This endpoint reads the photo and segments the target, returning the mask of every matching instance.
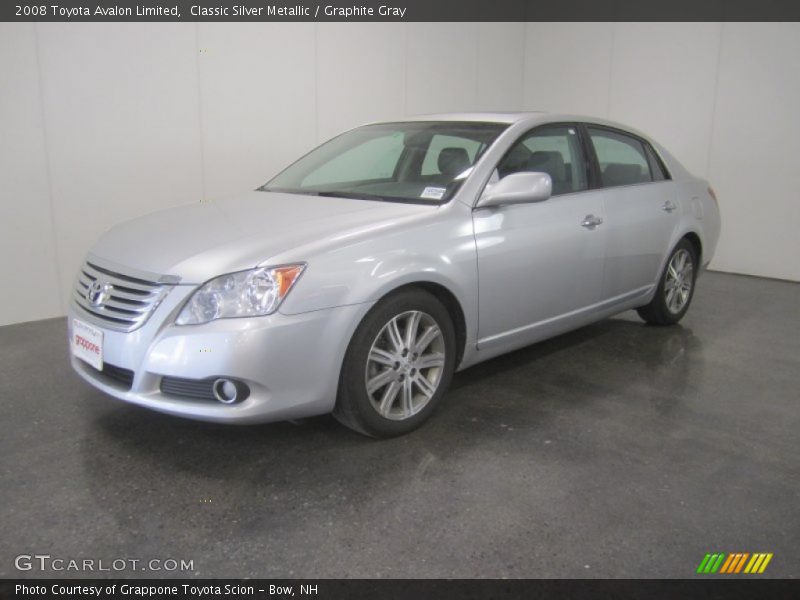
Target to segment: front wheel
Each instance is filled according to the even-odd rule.
[[[421,289],[407,289],[381,300],[366,316],[353,336],[343,364],[334,416],[344,425],[372,437],[390,437],[408,433],[423,423],[431,413],[449,385],[455,366],[455,336],[452,322],[446,309],[436,297]]]
[[[680,321],[687,311],[693,296],[697,273],[697,256],[694,246],[686,239],[682,239],[673,250],[668,260],[659,282],[658,288],[654,297],[650,304],[637,309],[638,314],[648,323],[656,325],[671,325]]]

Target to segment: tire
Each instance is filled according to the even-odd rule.
[[[455,366],[456,345],[454,326],[446,309],[434,295],[417,288],[408,288],[388,296],[377,303],[362,320],[349,344],[341,372],[334,417],[347,427],[371,437],[386,438],[406,434],[420,426],[432,413],[451,382]],[[409,328],[416,343],[408,344]]]
[[[660,278],[658,287],[652,301],[647,305],[636,310],[639,316],[649,324],[664,326],[677,324],[686,313],[693,297],[698,270],[697,265],[698,257],[694,245],[684,237],[675,247],[669,257]]]

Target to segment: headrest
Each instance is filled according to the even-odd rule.
[[[566,180],[566,167],[561,153],[557,151],[537,151],[532,153],[528,163],[528,171],[541,171],[549,174],[554,182],[562,182]]]
[[[459,147],[448,147],[441,150],[438,157],[438,168],[441,173],[449,177],[455,177],[470,167],[471,163],[466,149]]]
[[[514,173],[528,170],[528,164],[531,154],[524,145],[516,144],[509,152],[498,166],[499,174],[501,178],[510,173]]]

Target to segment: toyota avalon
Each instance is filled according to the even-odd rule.
[[[544,113],[435,115],[363,126],[339,135],[299,159],[260,188],[240,196],[156,212],[112,228],[91,248],[77,274],[68,319],[72,365],[80,376],[107,395],[164,413],[222,423],[257,423],[330,413],[353,430],[379,438],[407,433],[421,424],[435,409],[457,370],[632,308],[653,325],[675,325],[689,309],[698,274],[712,258],[721,228],[717,200],[707,182],[690,174],[664,147],[640,132],[610,121]]]

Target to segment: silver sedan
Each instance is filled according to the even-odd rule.
[[[567,115],[520,113],[435,115],[358,127],[319,146],[255,191],[234,198],[161,211],[112,228],[90,250],[76,278],[68,324],[73,368],[88,382],[111,396],[165,413],[215,422],[256,423],[332,413],[344,424],[367,435],[383,437],[407,433],[427,419],[445,393],[454,371],[632,308],[654,325],[675,325],[690,307],[698,273],[711,259],[721,230],[717,201],[707,182],[688,173],[662,146],[641,133],[612,122]]]

